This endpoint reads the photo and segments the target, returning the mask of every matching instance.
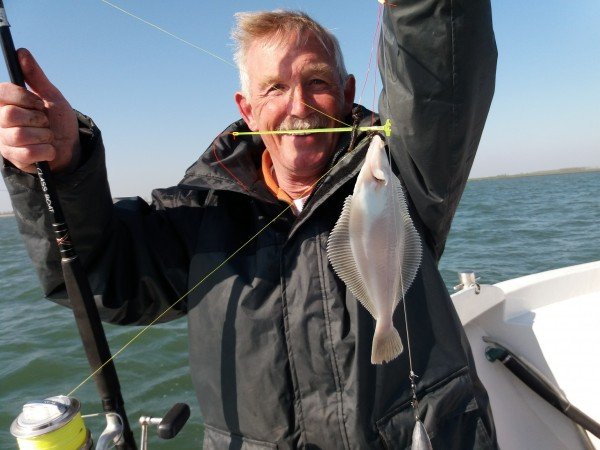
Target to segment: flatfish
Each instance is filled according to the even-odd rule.
[[[330,235],[327,246],[328,257],[335,271],[352,293],[376,320],[376,326],[372,344],[371,362],[376,365],[395,359],[403,350],[402,341],[393,323],[393,312],[414,280],[421,261],[422,250],[420,237],[411,220],[401,183],[393,173],[385,151],[384,140],[376,134],[370,144],[352,194],[346,198],[341,214]]]

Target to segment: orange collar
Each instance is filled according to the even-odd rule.
[[[262,161],[261,165],[263,177],[266,184],[268,188],[273,194],[277,199],[285,202],[292,205],[293,201],[292,198],[284,191],[279,187],[276,181],[273,176],[272,172],[273,168],[273,163],[269,153],[266,149],[262,154]]]

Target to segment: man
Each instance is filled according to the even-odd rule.
[[[374,322],[333,271],[326,254],[327,239],[353,186],[370,140],[366,134],[359,134],[349,150],[350,136],[337,134],[265,135],[261,138],[232,138],[229,131],[305,129],[352,121],[354,79],[346,73],[336,38],[303,14],[283,12],[240,14],[235,32],[242,89],[234,96],[243,118],[222,132],[176,187],[154,191],[152,206],[137,198],[112,203],[106,179],[100,133],[91,120],[74,112],[25,51],[18,55],[33,94],[7,84],[0,86],[0,137],[4,174],[24,236],[48,297],[65,304],[57,254],[48,231],[42,226],[45,210],[30,164],[49,159],[76,247],[84,262],[104,320],[119,324],[148,323],[186,292],[197,285],[167,318],[188,314],[191,372],[205,422],[204,448],[408,448],[414,423],[409,376],[408,351],[386,365],[372,365],[370,359]],[[379,57],[385,87],[379,104],[382,117],[391,119],[394,125],[388,146],[409,198],[411,213],[424,242],[423,262],[406,300],[419,409],[434,448],[495,448],[495,435],[486,395],[475,373],[468,344],[436,266],[472,162],[492,96],[496,55],[489,4],[482,0],[441,2],[418,1],[386,8]],[[397,330],[406,330],[400,307],[394,317]],[[364,123],[370,123],[370,113],[357,107]],[[197,286],[198,281],[227,259],[226,263]]]

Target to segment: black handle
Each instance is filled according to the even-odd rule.
[[[498,360],[510,371],[533,391],[555,408],[588,431],[600,439],[600,424],[571,404],[558,388],[553,385],[542,373],[529,362],[523,358],[517,356],[510,350],[504,346],[493,341],[484,339],[487,342],[493,343],[493,346],[486,347],[485,354],[487,359],[492,362]]]
[[[186,423],[190,416],[190,409],[188,405],[184,403],[177,403],[166,414],[158,426],[158,436],[163,439],[171,439],[176,436]]]

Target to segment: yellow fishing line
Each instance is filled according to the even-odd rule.
[[[106,0],[100,0],[104,3],[132,17],[180,41],[219,60],[235,68],[235,64],[211,52],[188,41],[148,21]]]
[[[148,21],[106,0],[100,0],[105,4],[112,7],[117,10],[158,30],[188,45],[213,57],[237,69],[237,66],[229,61],[217,55],[172,33],[159,26]],[[338,119],[327,114],[312,106],[300,101],[305,106],[345,126],[350,126],[350,125]],[[280,89],[273,87],[281,92],[284,92]]]
[[[91,378],[95,375],[107,364],[114,359],[121,353],[139,337],[147,331],[152,326],[157,322],[167,313],[171,310],[181,301],[194,291],[198,287],[209,277],[222,267],[244,248],[270,225],[288,210],[292,205],[288,205],[283,211],[276,216],[247,241],[207,274],[195,285],[184,294],[155,319],[143,328],[139,332],[104,363],[71,391],[67,395],[69,398],[75,392]]]
[[[88,438],[88,432],[85,426],[83,418],[80,412],[76,412],[78,413],[65,425],[49,432],[34,436],[20,437],[16,439],[20,450],[79,450],[83,448]]]
[[[131,339],[105,362],[66,395],[70,397],[82,386],[93,377],[120,354],[137,339],[169,312],[180,302],[190,294],[204,282],[208,278],[228,262],[274,222],[292,207],[292,204],[289,205],[258,231],[230,255],[207,274],[197,283],[185,293],[154,320],[144,327]],[[332,167],[328,170],[301,194],[300,197],[304,197],[324,178],[351,153],[347,153]]]

